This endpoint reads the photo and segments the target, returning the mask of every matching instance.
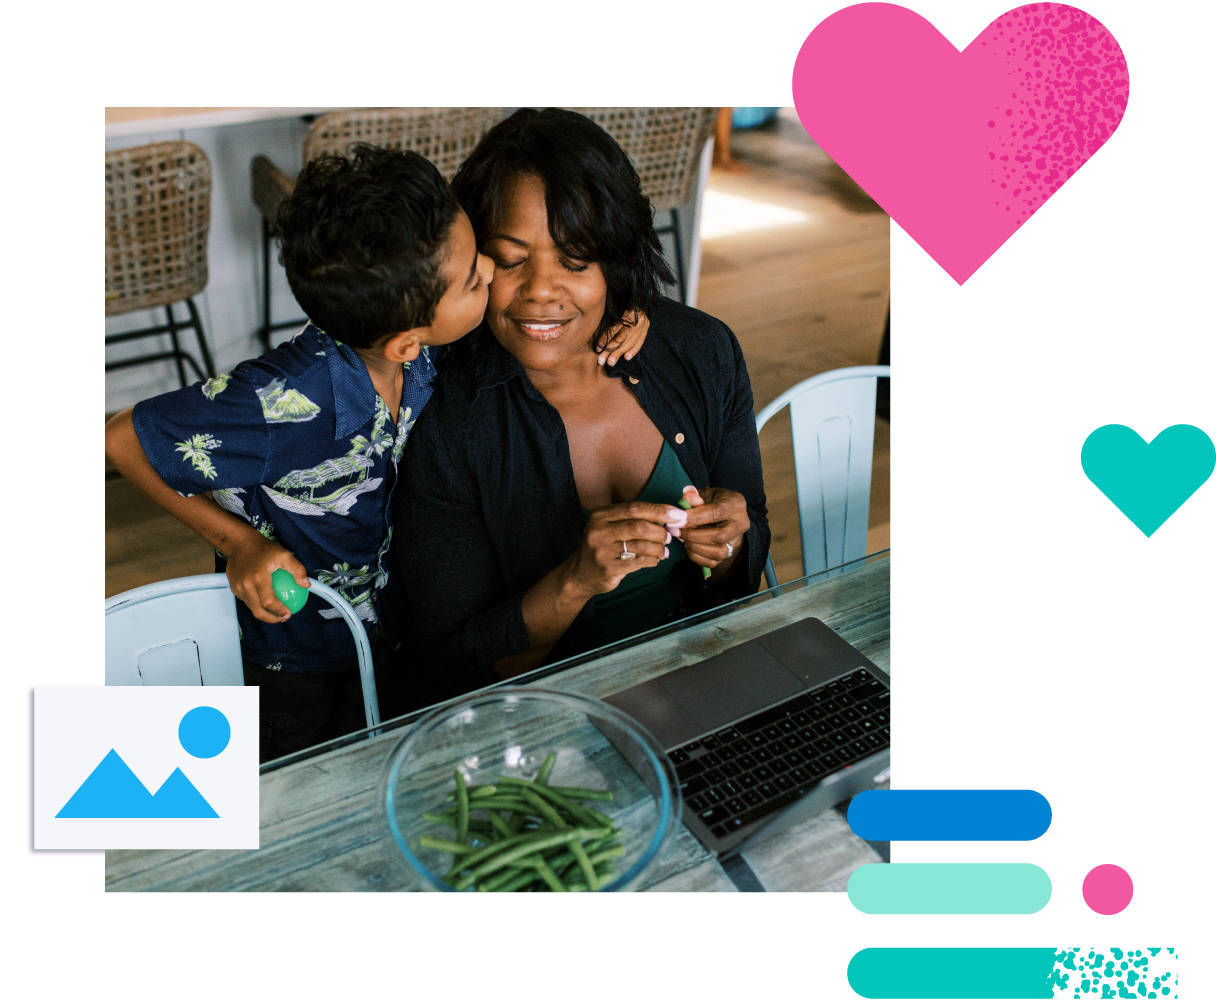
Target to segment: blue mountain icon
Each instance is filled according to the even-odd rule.
[[[219,818],[215,811],[179,768],[175,769],[153,796],[116,752],[112,748],[57,814],[55,818]]]

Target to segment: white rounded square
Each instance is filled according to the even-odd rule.
[[[34,849],[148,849],[259,848],[259,703],[257,687],[81,686],[34,688]]]

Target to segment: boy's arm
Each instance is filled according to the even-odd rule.
[[[222,509],[203,493],[185,498],[162,480],[148,461],[134,428],[131,408],[116,414],[105,426],[105,453],[122,474],[159,505],[225,554],[227,558],[227,576],[233,593],[246,604],[257,619],[269,623],[278,623],[290,617],[290,612],[274,595],[270,577],[275,569],[282,568],[290,572],[300,586],[309,587],[306,569],[294,556],[279,544],[267,539],[240,518]]]
[[[645,313],[626,313],[622,323],[601,334],[596,343],[596,352],[599,356],[599,363],[614,366],[620,357],[630,360],[638,353],[645,341],[649,328],[649,321]]]

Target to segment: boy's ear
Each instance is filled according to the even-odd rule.
[[[417,358],[420,352],[422,344],[417,330],[411,330],[391,335],[385,342],[382,349],[386,359],[393,363],[411,362]]]

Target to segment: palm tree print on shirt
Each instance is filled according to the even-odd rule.
[[[369,459],[373,454],[378,457],[394,445],[394,436],[386,427],[390,417],[389,410],[381,398],[377,395],[376,402],[376,409],[370,439],[360,435],[350,439],[351,447],[347,455],[352,456],[361,455]]]
[[[217,478],[217,472],[212,462],[210,452],[220,447],[222,442],[209,434],[195,434],[186,441],[178,442],[176,450],[183,453],[183,461],[189,460],[195,470],[200,472],[206,479],[213,479]]]
[[[339,592],[351,606],[358,618],[365,621],[374,622],[378,620],[372,600],[372,587],[368,586],[380,573],[367,564],[353,569],[348,562],[334,564],[332,571],[321,570],[316,573],[316,579]],[[339,617],[340,613],[337,609],[329,608],[318,611],[321,617],[329,619]],[[354,592],[362,587],[366,589],[358,593]]]

